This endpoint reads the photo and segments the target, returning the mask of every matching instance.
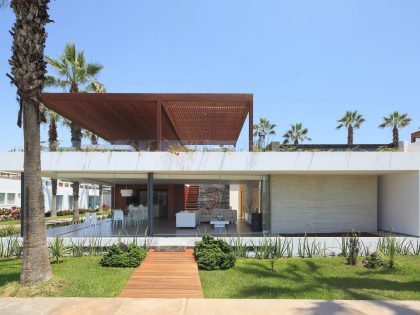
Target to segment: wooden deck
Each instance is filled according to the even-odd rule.
[[[203,294],[197,266],[194,258],[192,249],[186,249],[186,252],[157,252],[153,250],[149,250],[147,257],[133,274],[121,292],[119,297],[136,298],[202,298]]]

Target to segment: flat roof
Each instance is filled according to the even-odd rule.
[[[246,118],[249,113],[250,119],[251,136],[252,132],[252,118],[253,94],[228,94],[210,93],[206,94],[174,93],[43,93],[43,101],[45,106],[108,141],[114,143],[134,145],[143,141],[172,141],[186,144],[235,145],[238,139]]]

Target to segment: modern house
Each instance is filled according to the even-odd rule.
[[[401,234],[420,237],[420,150],[417,143],[407,144],[398,151],[379,148],[362,151],[336,151],[314,152],[301,149],[297,152],[253,152],[253,96],[249,94],[122,94],[104,93],[98,94],[44,93],[44,102],[46,106],[113,144],[134,146],[136,152],[42,152],[42,176],[112,186],[112,208],[130,212],[139,208],[147,213],[146,222],[134,227],[128,224],[124,231],[129,235],[144,233],[144,227],[152,235],[193,235],[218,229],[216,221],[226,221],[223,232],[235,234],[269,233],[274,234],[341,233],[353,230],[374,234],[380,231],[391,231]],[[19,152],[0,153],[0,171],[23,172],[23,154]],[[247,120],[250,152],[236,152],[234,147]],[[111,227],[110,223],[107,229],[99,227],[97,231],[107,234]]]

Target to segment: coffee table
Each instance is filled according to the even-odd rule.
[[[225,226],[229,224],[229,221],[225,220],[211,220],[210,223],[212,225],[214,225],[214,228],[225,228]]]

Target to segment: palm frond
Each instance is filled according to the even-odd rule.
[[[97,64],[98,63],[94,63],[92,64],[87,64],[86,71],[88,76],[95,77],[97,76],[99,72],[103,69],[103,65]]]

